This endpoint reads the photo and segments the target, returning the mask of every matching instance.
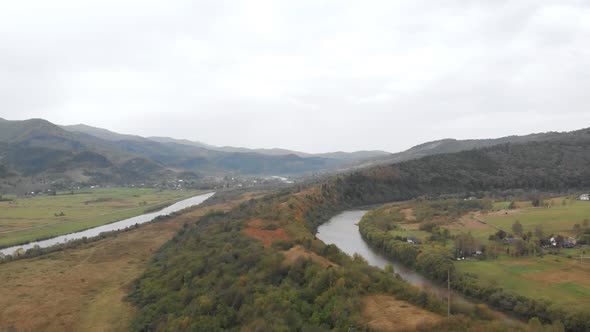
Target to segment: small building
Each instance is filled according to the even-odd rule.
[[[568,237],[567,239],[564,239],[563,247],[566,248],[574,248],[576,246],[577,242],[577,240],[576,239],[572,237]]]
[[[414,236],[408,236],[407,239],[407,243],[417,244],[421,244],[421,240],[420,240]]]
[[[579,196],[578,199],[578,200],[585,201],[590,201],[590,194],[583,194]]]

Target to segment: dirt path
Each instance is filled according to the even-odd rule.
[[[193,222],[209,210],[228,209],[239,202],[231,202],[226,204],[197,209],[169,220],[145,225],[135,230],[88,244],[82,247],[26,260],[22,260],[0,265],[0,331],[114,331],[127,330],[135,312],[134,306],[124,300],[132,283],[145,269],[154,251],[171,238],[185,222]]]

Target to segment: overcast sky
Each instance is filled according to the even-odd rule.
[[[58,124],[83,123],[120,132],[151,136],[168,136],[202,141],[210,144],[255,147],[281,147],[312,152],[339,150],[381,149],[395,152],[425,141],[443,138],[482,138],[546,131],[562,131],[590,127],[590,1],[544,0],[377,1],[311,0],[284,1],[106,0],[21,0],[0,2],[0,117],[8,119],[44,118]]]

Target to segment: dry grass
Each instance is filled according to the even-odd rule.
[[[477,231],[478,230],[494,232],[496,229],[490,225],[481,222],[477,220],[471,215],[466,215],[461,217],[458,221],[444,226],[442,227],[452,230],[473,230]]]
[[[406,209],[401,209],[400,211],[404,216],[405,220],[410,221],[415,221],[416,219],[415,215],[414,214],[414,210],[411,208],[404,208]]]
[[[324,267],[330,266],[334,267],[338,266],[338,265],[325,258],[318,255],[314,253],[299,245],[297,245],[288,250],[283,252],[284,258],[284,264],[289,265],[293,263],[297,258],[301,257],[310,259],[314,262]]]
[[[443,318],[435,313],[430,312],[406,302],[397,300],[391,296],[375,294],[367,296],[363,298],[363,309],[362,314],[368,325],[372,329],[378,331],[412,331],[421,326],[426,326],[434,324]]]
[[[193,210],[175,218],[142,226],[135,230],[88,244],[82,247],[26,260],[22,260],[0,265],[0,331],[116,331],[127,330],[135,311],[134,307],[124,300],[132,283],[145,269],[154,251],[175,235],[185,222],[192,222],[211,209],[224,210],[236,205],[237,201],[225,204]]]
[[[265,230],[251,227],[247,227],[244,231],[248,235],[262,242],[265,247],[270,247],[273,241],[282,240],[288,240],[289,236],[288,235],[283,228],[279,228],[274,230]]]

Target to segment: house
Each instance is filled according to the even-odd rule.
[[[408,236],[407,239],[407,243],[417,244],[421,244],[421,240],[420,240],[414,236]]]
[[[572,237],[568,237],[567,239],[564,239],[563,247],[566,248],[573,248],[575,247],[577,243],[576,239]]]
[[[579,196],[578,199],[578,200],[585,201],[590,201],[590,194],[583,194]]]
[[[509,237],[511,238],[504,238],[503,240],[503,244],[506,245],[512,245],[517,242],[523,240],[519,238],[515,238]]]

